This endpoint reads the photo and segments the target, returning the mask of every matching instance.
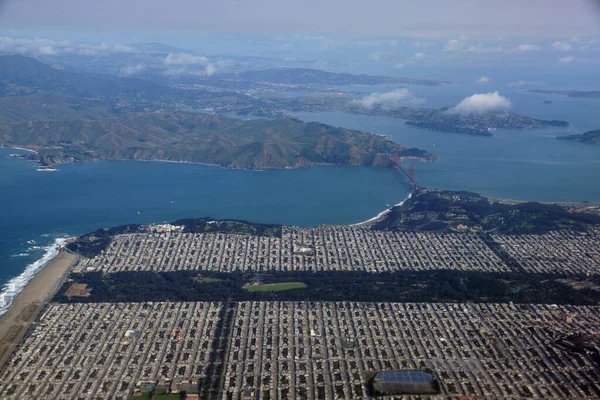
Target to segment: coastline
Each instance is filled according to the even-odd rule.
[[[0,317],[0,366],[2,365],[5,357],[10,353],[13,346],[27,330],[29,324],[37,318],[38,313],[59,287],[71,266],[78,260],[78,256],[65,250],[60,250],[56,256],[52,259],[43,267],[35,275],[16,296],[11,303],[6,313]]]
[[[390,213],[393,207],[401,206],[408,200],[412,197],[414,192],[410,192],[408,196],[400,202],[397,204],[381,212],[374,217],[373,217],[368,220],[361,222],[353,224],[348,225],[350,226],[363,226],[375,223],[379,221],[388,214]]]
[[[9,146],[0,146],[0,148],[3,148],[12,149],[25,151],[35,153],[37,154],[38,152],[34,150],[26,148],[21,147]]]

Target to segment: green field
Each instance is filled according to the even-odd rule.
[[[152,400],[178,400],[182,399],[182,395],[180,394],[157,394],[159,395],[154,395],[152,398]]]
[[[205,277],[207,278],[191,278],[194,280],[199,283],[213,283],[222,282],[225,280],[221,279],[209,277]]]
[[[263,284],[255,285],[247,285],[242,287],[250,292],[273,292],[290,290],[295,289],[302,289],[307,288],[307,285],[301,282],[286,282],[282,283]]]

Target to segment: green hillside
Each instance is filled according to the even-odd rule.
[[[164,160],[216,164],[227,167],[256,169],[269,168],[288,168],[319,164],[329,164],[359,166],[392,166],[388,156],[397,152],[402,156],[412,156],[430,160],[434,157],[423,150],[407,149],[379,136],[317,123],[306,123],[293,119],[259,120],[248,121],[219,116],[191,113],[134,113],[124,117],[90,121],[31,121],[0,126],[0,145],[26,147],[39,150],[39,157],[46,164],[104,159]]]

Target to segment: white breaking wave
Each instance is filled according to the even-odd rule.
[[[6,283],[0,295],[0,316],[6,312],[14,299],[23,289],[31,279],[59,253],[59,248],[66,243],[66,239],[62,238],[56,238],[54,243],[46,247],[44,255],[41,258],[30,264],[26,267],[23,273]]]
[[[370,223],[371,222],[375,221],[386,215],[390,212],[393,207],[390,208],[385,210],[384,210],[374,217],[370,218],[369,220],[357,223],[350,225],[351,226],[358,226]],[[413,193],[411,192],[406,199],[403,200],[394,206],[394,207],[398,206],[402,206],[407,200],[411,198]]]
[[[17,254],[10,256],[14,258],[19,257],[24,257],[29,256],[29,253],[21,253]]]

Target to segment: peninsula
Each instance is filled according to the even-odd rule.
[[[557,137],[557,139],[562,140],[566,140],[577,141],[582,143],[591,144],[600,144],[600,129],[588,131],[582,134],[577,134],[561,136]]]
[[[322,164],[358,166],[390,167],[394,164],[391,158],[396,152],[402,157],[433,160],[435,156],[420,149],[403,147],[382,136],[316,123],[306,123],[296,119],[252,120],[242,120],[219,116],[194,113],[133,113],[125,117],[91,121],[40,121],[11,124],[0,126],[0,146],[21,147],[38,151],[25,157],[40,161],[44,165],[53,165],[68,162],[81,162],[108,159],[159,160],[214,164],[229,168],[261,169],[270,168],[291,168]]]

